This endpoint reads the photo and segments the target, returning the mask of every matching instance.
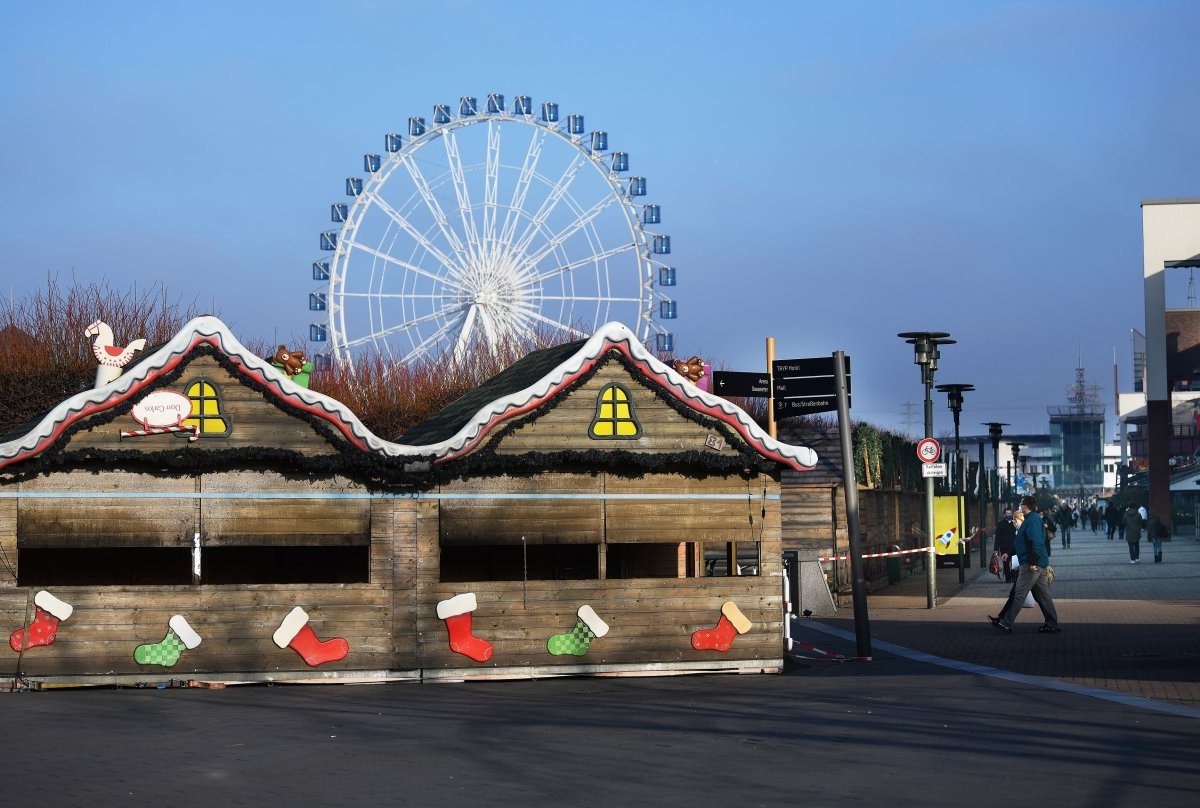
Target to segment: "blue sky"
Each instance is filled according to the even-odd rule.
[[[143,284],[163,280],[172,294],[219,313],[245,338],[304,335],[316,241],[348,175],[361,174],[361,154],[380,151],[382,137],[438,103],[495,92],[558,101],[631,153],[662,211],[679,275],[676,346],[740,370],[762,369],[764,337],[775,336],[781,359],[846,351],[854,362],[854,417],[902,428],[904,402],[921,403],[922,391],[910,349],[894,336],[904,330],[946,330],[960,342],[945,349],[937,381],[974,383],[963,414],[964,433],[981,421],[1004,420],[1023,433],[1046,431],[1045,405],[1062,403],[1079,357],[1109,404],[1114,346],[1128,388],[1131,328],[1142,328],[1140,199],[1199,196],[1200,64],[1192,55],[1200,8],[1195,2],[847,2],[673,3],[359,2],[62,4],[10,8],[0,42],[0,181],[8,197],[0,232],[6,250],[5,291],[20,296],[52,274]],[[1168,305],[1185,305],[1187,277],[1171,279]],[[943,396],[934,405],[939,433],[951,425]]]

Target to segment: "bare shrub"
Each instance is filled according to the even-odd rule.
[[[46,286],[0,310],[0,421],[1,435],[40,416],[64,399],[94,385],[96,362],[91,350],[91,339],[83,333],[94,320],[102,320],[111,327],[119,344],[145,337],[148,348],[172,338],[196,314],[195,307],[171,299],[165,287],[160,284],[141,289],[115,290],[106,279],[83,284],[73,278],[70,286],[61,286],[56,276],[48,276]]]

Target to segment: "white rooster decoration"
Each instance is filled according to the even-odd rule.
[[[98,320],[89,325],[85,331],[85,336],[96,337],[91,348],[99,364],[96,375],[95,387],[99,388],[117,379],[121,374],[122,368],[132,360],[134,353],[145,348],[146,339],[137,339],[122,347],[114,346],[113,332],[106,323]]]

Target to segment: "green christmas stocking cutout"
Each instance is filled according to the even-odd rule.
[[[138,646],[134,652],[134,659],[140,665],[159,665],[163,667],[172,667],[178,662],[184,650],[193,649],[201,643],[201,637],[191,627],[183,616],[177,614],[170,618],[168,631],[163,640],[158,643]]]
[[[547,642],[547,649],[550,654],[558,656],[565,655],[584,656],[588,651],[592,640],[607,635],[609,627],[596,613],[590,605],[582,605],[577,612],[578,619],[575,626],[567,633],[552,636]]]

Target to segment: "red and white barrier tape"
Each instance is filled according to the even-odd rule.
[[[814,659],[843,662],[850,661],[868,662],[872,661],[872,657],[858,657],[845,655],[820,649],[809,643],[794,643],[793,650],[788,653],[792,658],[807,659]],[[810,653],[801,653],[794,649],[801,649]]]
[[[887,557],[893,557],[917,553],[931,553],[935,552],[934,548],[928,547],[915,548],[915,549],[896,551],[881,553],[864,554],[860,557],[864,559]],[[838,556],[820,557],[816,560],[820,562],[839,561],[848,561],[850,556],[846,556]],[[979,531],[975,531],[960,543],[965,545],[968,544],[979,536]]]
[[[121,438],[132,437],[137,437],[161,434],[188,432],[194,433],[188,439],[189,443],[195,441],[200,437],[200,429],[198,425],[183,426],[156,427],[143,430],[123,431],[119,434]]]

